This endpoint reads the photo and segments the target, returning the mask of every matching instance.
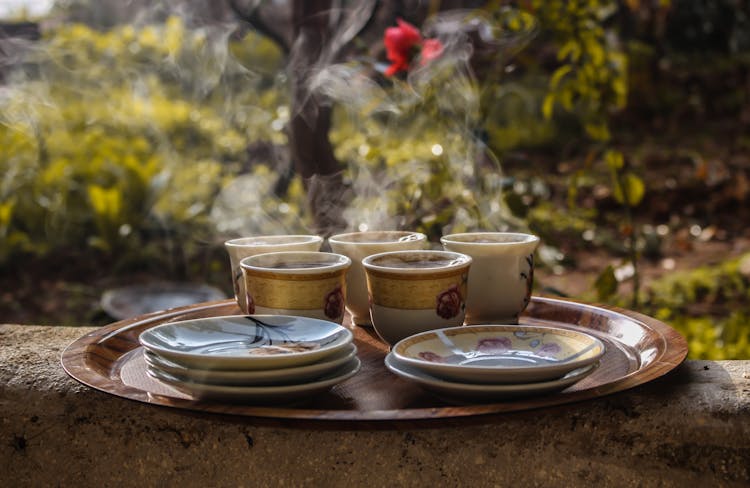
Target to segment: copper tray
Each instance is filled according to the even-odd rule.
[[[83,384],[114,395],[142,402],[188,410],[272,419],[307,421],[339,421],[363,425],[371,422],[463,418],[541,408],[596,398],[640,385],[663,375],[678,366],[687,355],[687,343],[679,333],[662,322],[632,311],[548,298],[534,297],[520,320],[521,324],[554,326],[585,331],[603,340],[607,347],[599,368],[589,377],[559,393],[496,402],[459,405],[449,403],[388,371],[382,363],[388,348],[370,329],[353,326],[347,320],[344,324],[353,330],[362,368],[358,374],[328,392],[313,397],[305,404],[294,406],[264,406],[198,401],[147,376],[138,337],[142,331],[166,322],[203,317],[240,314],[236,304],[230,300],[205,303],[140,316],[114,323],[84,336],[72,343],[62,354],[62,365],[68,374]]]

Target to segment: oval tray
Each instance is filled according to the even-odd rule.
[[[115,323],[90,333],[73,342],[62,354],[62,365],[68,374],[85,385],[118,396],[142,402],[188,410],[272,419],[345,422],[364,425],[371,422],[440,419],[446,420],[526,410],[563,404],[600,397],[645,383],[661,376],[678,366],[687,355],[687,343],[679,333],[662,322],[632,311],[549,298],[534,297],[520,320],[521,324],[555,326],[588,332],[605,342],[607,350],[598,369],[589,377],[559,393],[492,403],[452,404],[389,372],[383,362],[387,349],[371,329],[352,326],[347,317],[345,324],[353,330],[362,368],[358,374],[328,392],[313,397],[305,404],[294,406],[259,406],[198,401],[153,379],[146,374],[142,348],[138,342],[139,333],[147,329],[169,321],[241,313],[233,300],[205,303],[144,315]]]

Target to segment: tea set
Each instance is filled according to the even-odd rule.
[[[237,303],[244,315],[195,319],[163,324],[143,332],[139,339],[150,376],[201,399],[264,403],[292,402],[325,391],[355,375],[361,367],[351,328],[370,327],[390,347],[383,364],[392,373],[442,397],[464,401],[486,401],[562,390],[595,372],[606,346],[595,337],[580,331],[553,327],[518,325],[519,316],[530,302],[534,268],[534,253],[540,238],[530,234],[502,232],[472,232],[446,235],[441,239],[442,249],[428,249],[427,237],[423,233],[403,231],[369,231],[334,235],[327,240],[333,252],[320,252],[324,239],[313,235],[256,236],[226,241]],[[342,326],[346,309],[352,318],[352,327]]]

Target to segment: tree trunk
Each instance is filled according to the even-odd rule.
[[[314,231],[327,236],[346,228],[343,212],[350,194],[346,189],[343,179],[343,167],[336,158],[328,136],[331,126],[331,107],[309,91],[309,79],[321,58],[325,57],[324,49],[331,37],[331,0],[295,0],[293,8],[294,44],[291,48],[289,70],[291,89],[291,119],[289,125],[289,135],[291,154],[294,166],[305,182],[309,207],[313,217]]]

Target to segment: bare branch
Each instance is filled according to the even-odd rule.
[[[280,33],[270,28],[262,17],[258,3],[249,9],[244,9],[239,0],[227,0],[230,7],[235,14],[241,19],[246,22],[262,35],[268,38],[278,45],[285,55],[288,55],[290,50],[290,42]]]

